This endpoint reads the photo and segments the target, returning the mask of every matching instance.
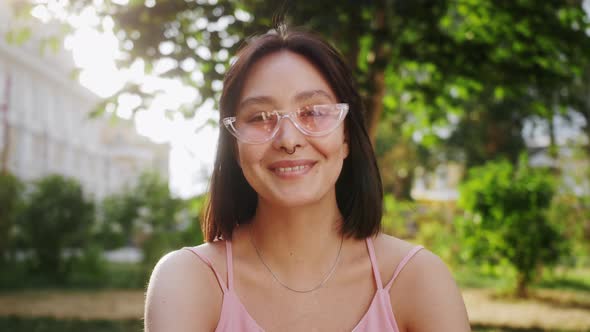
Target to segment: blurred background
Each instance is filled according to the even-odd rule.
[[[152,268],[164,253],[185,246],[199,245],[203,240],[199,224],[218,134],[217,109],[224,73],[241,43],[253,35],[268,31],[279,21],[313,30],[341,50],[353,71],[367,108],[365,116],[377,154],[385,188],[383,232],[429,247],[448,264],[461,287],[474,331],[590,331],[590,1],[574,0],[413,0],[269,1],[253,0],[0,0],[0,313],[0,331],[141,331],[144,290]]]

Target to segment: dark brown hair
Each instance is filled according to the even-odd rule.
[[[382,183],[373,150],[363,118],[364,108],[349,68],[338,51],[320,38],[308,32],[286,29],[280,29],[249,40],[237,54],[237,58],[226,73],[220,104],[220,119],[234,115],[245,80],[251,67],[261,58],[272,53],[285,50],[301,55],[317,68],[332,88],[339,102],[348,103],[350,107],[345,123],[350,152],[344,161],[341,173],[336,183],[336,192],[337,204],[344,219],[341,230],[344,235],[362,238],[375,234],[380,230],[382,211]],[[257,205],[257,194],[246,180],[236,160],[234,137],[223,127],[219,134],[216,158],[210,184],[210,191],[202,226],[206,241],[212,241],[218,238],[231,239],[234,228],[239,224],[247,223],[254,216]]]

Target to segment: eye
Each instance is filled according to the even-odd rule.
[[[263,111],[258,111],[260,112],[255,112],[247,116],[247,122],[251,123],[266,122],[271,120],[273,115],[271,112]]]
[[[301,108],[300,109],[298,113],[298,116],[303,118],[308,117],[320,117],[324,115],[325,115],[324,109],[321,106],[323,105],[308,105]]]

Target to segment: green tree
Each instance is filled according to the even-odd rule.
[[[183,243],[180,220],[181,212],[185,207],[185,203],[181,199],[175,198],[171,195],[167,182],[162,179],[157,173],[148,173],[141,174],[138,182],[133,191],[140,203],[134,223],[134,229],[136,240],[142,250],[143,256],[143,266],[147,274],[153,267],[153,266],[161,256],[170,251],[191,243]],[[198,221],[189,221],[193,223]]]
[[[569,107],[585,112],[580,106],[584,95],[576,92],[584,72],[589,69],[590,39],[586,33],[590,22],[580,0],[563,0],[540,2],[531,0],[505,1],[484,0],[348,1],[327,0],[319,1],[248,0],[190,1],[163,0],[151,2],[131,1],[126,5],[104,0],[101,5],[89,0],[72,0],[66,8],[75,14],[91,4],[100,16],[113,18],[125,55],[119,63],[123,68],[136,64],[153,74],[157,63],[164,59],[171,67],[160,76],[179,79],[199,92],[193,104],[179,110],[189,117],[204,102],[218,100],[224,72],[242,42],[252,35],[272,29],[274,20],[308,28],[322,35],[343,52],[354,73],[367,108],[366,118],[371,134],[375,139],[379,127],[405,137],[391,147],[413,158],[416,143],[424,147],[437,162],[453,159],[476,165],[501,156],[515,162],[524,147],[521,133],[524,120],[536,115],[551,122],[552,115]],[[117,103],[119,95],[128,93],[139,95],[143,101],[136,109],[146,109],[155,96],[141,88],[141,82],[129,82],[127,87],[106,103]],[[396,186],[408,186],[413,167],[403,166],[409,170],[406,177],[391,179]],[[395,189],[396,194],[408,192],[407,188]],[[390,126],[379,126],[382,121],[393,121]]]
[[[94,217],[94,204],[85,198],[80,184],[76,180],[57,175],[49,175],[33,183],[32,191],[26,196],[23,211],[19,218],[18,226],[24,246],[32,251],[32,266],[34,270],[47,274],[47,276],[57,278],[58,281],[64,281],[68,274],[72,258],[65,258],[65,249],[72,249],[81,248],[87,244]]]
[[[104,198],[101,205],[99,222],[95,236],[104,249],[112,249],[121,247],[132,242],[134,231],[134,223],[138,216],[138,210],[142,203],[139,197],[134,194],[132,190],[125,190],[122,192],[111,195]]]
[[[182,242],[186,245],[195,245],[203,243],[204,239],[201,228],[202,218],[207,197],[206,193],[185,201],[185,207],[181,216],[180,217],[180,228],[183,229],[182,234]]]
[[[551,208],[548,215],[551,220],[561,229],[561,231],[571,244],[571,249],[569,257],[563,262],[573,266],[586,266],[590,265],[590,158],[588,151],[587,145],[580,144],[576,146],[572,144],[569,146],[571,153],[566,159],[570,166],[560,172],[558,184],[560,188],[553,199]]]
[[[410,193],[414,179],[414,169],[420,165],[425,166],[429,169],[434,168],[433,159],[430,150],[414,141],[411,137],[399,134],[398,130],[403,124],[406,118],[403,114],[392,114],[387,114],[385,121],[380,123],[375,144],[375,151],[378,163],[380,169],[384,192],[391,194],[398,200],[411,200]]]
[[[458,204],[468,213],[457,221],[458,232],[464,241],[464,248],[470,259],[495,264],[505,261],[517,271],[516,296],[527,297],[527,288],[533,277],[536,270],[543,265],[550,265],[556,262],[563,250],[562,237],[554,225],[550,223],[547,214],[554,191],[554,184],[549,172],[543,170],[530,168],[527,161],[524,157],[517,168],[507,161],[493,161],[481,166],[470,169],[468,178],[461,187],[461,196]]]
[[[562,94],[561,98],[566,98],[571,106],[570,109],[580,115],[585,121],[583,128],[587,141],[590,142],[590,98],[587,96],[590,96],[590,66],[588,66],[581,77],[575,79],[570,90]],[[590,144],[586,143],[584,151],[585,151],[587,156],[590,157]]]
[[[91,4],[101,17],[112,17],[128,56],[120,62],[127,67],[139,59],[145,60],[145,70],[151,72],[156,62],[162,59],[170,59],[172,68],[163,76],[179,78],[200,91],[197,105],[209,98],[216,99],[225,68],[242,41],[253,34],[268,30],[273,26],[273,18],[282,19],[293,25],[305,26],[321,34],[342,50],[355,72],[369,109],[368,117],[371,128],[376,128],[383,110],[394,110],[401,104],[416,110],[424,108],[431,120],[441,120],[450,107],[455,112],[458,100],[478,100],[479,91],[499,99],[528,96],[530,87],[536,87],[541,92],[549,91],[580,74],[588,56],[590,41],[584,30],[589,24],[581,0],[538,3],[532,0],[510,1],[475,0],[447,1],[340,1],[302,2],[250,0],[244,1],[184,1],[165,0],[152,3],[131,0],[126,6],[106,0],[101,6],[89,0],[72,0],[67,8],[75,14]],[[138,85],[132,82],[123,93],[129,92],[141,94],[148,104],[151,96],[142,92]],[[196,67],[182,65],[196,60]],[[409,98],[401,98],[403,92],[409,93]],[[439,124],[429,120],[430,126]]]
[[[0,175],[0,264],[7,258],[11,245],[12,235],[13,228],[16,222],[17,215],[22,203],[22,196],[24,185],[17,177],[7,172],[2,172]]]
[[[203,239],[199,220],[204,198],[199,197],[186,201],[172,196],[168,184],[158,173],[144,172],[138,179],[137,183],[121,192],[105,198],[103,202],[97,237],[100,243],[106,248],[114,248],[129,244],[138,245],[141,249],[144,257],[142,266],[149,272],[157,260],[165,253],[183,246],[202,243]]]
[[[142,202],[139,213],[140,222],[146,224],[154,231],[160,231],[171,230],[176,227],[176,221],[175,214],[179,211],[182,206],[182,200],[172,196],[167,181],[156,173],[147,172],[142,174],[139,178],[137,185],[133,191],[134,195]],[[144,211],[140,211],[143,206]]]

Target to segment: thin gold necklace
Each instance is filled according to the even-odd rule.
[[[270,273],[275,280],[283,287],[291,291],[298,293],[309,293],[314,291],[318,289],[324,285],[330,278],[333,274],[339,261],[340,256],[343,242],[343,234],[341,240],[336,258],[330,270],[319,284],[309,289],[296,289],[289,286],[280,280],[270,267],[264,260],[258,248],[254,242],[250,225],[249,229],[249,235],[250,241],[256,252],[261,262]]]

